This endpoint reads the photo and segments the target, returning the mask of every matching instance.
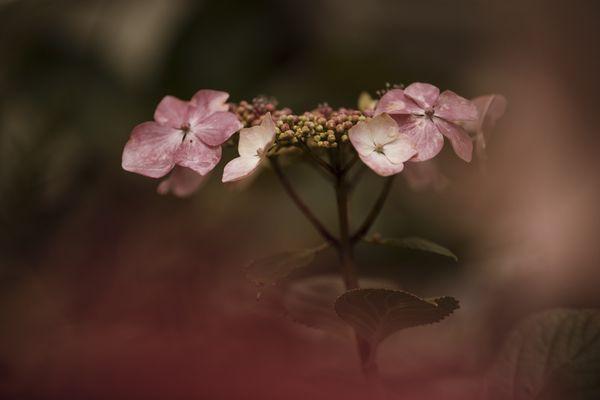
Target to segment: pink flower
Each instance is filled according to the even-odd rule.
[[[500,119],[506,110],[507,104],[506,98],[501,95],[495,94],[490,95],[485,95],[472,99],[472,103],[476,106],[478,113],[478,119],[467,123],[463,124],[464,128],[475,135],[475,140],[477,155],[481,158],[485,158],[486,140],[492,130],[498,119]]]
[[[246,177],[253,173],[259,166],[262,160],[266,157],[266,153],[273,144],[275,137],[275,126],[269,112],[263,118],[260,125],[249,128],[241,129],[239,136],[238,150],[240,157],[233,159],[225,166],[222,181],[227,182],[237,181]]]
[[[208,176],[207,175],[203,176],[188,168],[177,166],[175,166],[168,177],[168,178],[162,181],[157,188],[157,193],[164,195],[171,193],[178,197],[187,197],[194,193],[206,180]]]
[[[478,116],[476,107],[468,100],[450,91],[445,91],[440,94],[439,89],[432,85],[424,83],[414,83],[403,89],[393,89],[386,93],[380,100],[376,108],[375,115],[387,113],[393,116],[400,127],[400,131],[407,134],[411,139],[418,153],[412,160],[417,161],[424,161],[432,158],[440,152],[443,146],[443,135],[449,139],[456,154],[465,161],[470,162],[472,155],[472,142],[469,136],[457,123],[463,121],[471,121],[476,120]]]
[[[403,163],[415,155],[416,151],[407,135],[400,133],[398,126],[394,120],[387,114],[382,114],[372,119],[366,121],[360,122],[349,130],[349,139],[356,150],[361,160],[375,172],[382,176],[387,176],[399,173],[403,170]]]
[[[210,90],[199,90],[189,102],[183,101],[171,96],[165,96],[155,110],[154,121],[141,123],[134,128],[123,152],[122,166],[125,170],[156,178],[164,176],[177,165],[189,168],[204,176],[217,165],[221,157],[221,145],[243,126],[234,114],[228,111],[227,101],[228,93]]]

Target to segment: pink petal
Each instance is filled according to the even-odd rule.
[[[395,119],[398,123],[400,132],[407,135],[411,140],[413,145],[417,152],[411,161],[424,161],[435,157],[441,150],[443,146],[443,137],[433,122],[428,117],[411,116]]]
[[[207,144],[211,146],[219,146],[228,140],[233,134],[241,129],[243,125],[237,118],[236,115],[230,112],[216,112],[207,116],[192,127],[194,134]]]
[[[423,162],[412,162],[406,165],[403,175],[411,189],[418,191],[426,190],[430,188],[436,191],[441,191],[450,183],[448,178],[442,174],[434,160],[431,160]]]
[[[220,146],[208,146],[201,140],[192,133],[190,132],[181,144],[175,155],[175,161],[178,165],[192,169],[201,175],[205,175],[213,169],[217,165],[220,160],[222,151]]]
[[[411,139],[405,134],[400,134],[396,140],[387,144],[383,147],[384,153],[389,160],[393,163],[397,164],[406,162],[414,156],[417,152],[415,148],[413,147]]]
[[[385,145],[394,141],[398,138],[399,134],[398,127],[394,119],[387,114],[383,113],[367,121],[360,122],[349,130],[349,139],[359,154],[367,155],[377,147]]]
[[[260,125],[249,128],[245,128],[240,131],[239,138],[238,151],[241,156],[254,156],[261,153],[269,147],[270,147],[274,140],[276,135],[275,128],[275,124],[274,124],[270,113],[265,114]]]
[[[231,182],[239,180],[244,178],[252,174],[258,167],[260,163],[260,157],[256,156],[242,156],[234,159],[227,163],[224,169],[223,177],[222,178],[222,182]]]
[[[359,154],[360,159],[370,168],[376,173],[381,176],[388,176],[399,173],[403,170],[404,166],[402,163],[393,163],[383,154],[374,151],[367,155],[363,155]]]
[[[188,122],[188,116],[189,102],[184,101],[172,96],[165,96],[161,101],[157,107],[154,114],[154,119],[157,123],[174,128],[179,128]]]
[[[491,95],[481,96],[472,100],[472,103],[476,106],[478,113],[478,125],[477,129],[486,132],[491,131],[498,119],[500,119],[505,112],[507,105],[507,101],[504,96],[495,94]]]
[[[468,132],[475,133],[475,142],[478,156],[483,159],[486,158],[485,150],[487,140],[498,119],[501,118],[505,111],[507,106],[507,102],[504,96],[492,94],[478,97],[472,100],[473,104],[477,107],[478,113],[478,120],[465,123],[462,125]]]
[[[462,97],[451,91],[446,90],[441,94],[435,107],[435,116],[452,122],[477,120],[478,116],[477,108],[475,106],[472,102]]]
[[[133,129],[130,139],[125,145],[122,157],[122,169],[144,175],[149,177],[158,178],[163,176],[171,170],[175,164],[175,153],[180,145],[183,135],[181,131],[167,126],[161,125],[155,122],[145,122],[138,125]]]
[[[456,125],[439,118],[435,118],[434,121],[435,125],[439,128],[440,132],[449,139],[456,154],[466,162],[470,162],[472,158],[473,144],[471,139],[467,133],[463,129]]]
[[[412,100],[406,96],[403,90],[399,89],[394,89],[387,92],[378,102],[375,111],[375,115],[378,115],[382,113],[387,113],[393,115],[404,114],[423,113],[423,109]]]
[[[348,135],[350,141],[359,155],[367,156],[376,149],[370,134],[370,129],[368,128],[367,121],[362,121],[357,124],[350,129]]]
[[[201,114],[206,115],[221,111],[228,111],[229,107],[226,102],[229,97],[229,94],[225,92],[205,89],[198,91],[192,98],[190,102],[191,104],[199,109]]]
[[[171,193],[178,197],[188,197],[198,189],[206,180],[207,176],[203,176],[188,168],[177,166],[175,167],[167,179],[163,180],[159,185],[157,189],[158,193],[163,195]]]
[[[438,100],[440,93],[438,88],[430,84],[417,82],[413,83],[404,89],[404,94],[413,100],[423,109],[431,108],[435,105]]]

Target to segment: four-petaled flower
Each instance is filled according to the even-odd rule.
[[[349,134],[349,138],[352,144],[355,148],[361,160],[374,171],[381,176],[387,176],[399,173],[403,170],[403,163],[415,156],[416,151],[407,135],[401,133],[395,121],[388,114],[381,114],[370,120],[359,123],[350,129]]]
[[[266,153],[274,142],[276,133],[275,126],[270,113],[267,113],[263,118],[260,125],[249,128],[242,129],[239,134],[238,152],[241,156],[232,160],[225,166],[222,181],[227,182],[237,181],[246,177],[253,173],[259,166],[262,160],[266,157]]]
[[[224,92],[209,90],[199,90],[189,102],[170,96],[164,97],[157,107],[154,116],[154,121],[145,122],[138,125],[133,129],[131,136],[124,149],[122,159],[122,166],[125,170],[156,178],[164,176],[177,165],[189,168],[204,176],[214,168],[221,158],[221,145],[225,142],[237,131],[241,129],[242,125],[235,115],[228,111],[227,99],[229,95]]]
[[[394,117],[399,126],[401,132],[406,133],[411,139],[417,151],[414,161],[424,161],[432,158],[440,152],[443,146],[443,135],[449,139],[456,154],[465,161],[470,162],[472,155],[473,144],[467,133],[457,123],[477,120],[478,114],[475,105],[468,100],[448,90],[440,93],[438,88],[432,85],[424,83],[414,83],[403,89],[393,89],[386,93],[377,104],[375,115],[386,113]]]

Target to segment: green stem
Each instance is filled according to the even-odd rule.
[[[380,213],[391,190],[394,181],[395,175],[393,175],[387,178],[377,199],[370,212],[361,225],[357,230],[352,236],[350,240],[353,244],[358,241],[364,237],[371,227]]]
[[[299,196],[283,172],[278,161],[277,156],[271,156],[269,159],[274,170],[282,185],[289,196],[299,209],[326,241],[330,243],[335,247],[339,247],[339,242],[319,220]]]
[[[346,290],[359,289],[359,284],[358,277],[354,260],[353,250],[354,244],[351,239],[348,212],[348,185],[346,179],[346,171],[340,168],[341,160],[337,159],[336,166],[337,166],[336,195],[339,225],[340,244],[338,248],[338,253],[341,271],[345,284]],[[368,381],[374,382],[379,386],[378,368],[375,359],[375,347],[355,332],[355,338],[362,371]]]

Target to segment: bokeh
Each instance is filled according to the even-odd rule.
[[[378,356],[385,380],[399,399],[477,399],[481,380],[507,333],[523,316],[556,306],[600,307],[598,262],[600,166],[597,116],[600,62],[598,18],[600,5],[592,1],[442,1],[346,0],[228,1],[158,0],[0,0],[0,397],[8,399],[183,398],[212,399],[364,398],[366,392],[352,344],[322,331],[296,324],[265,301],[256,302],[256,290],[244,277],[243,268],[249,260],[281,250],[316,246],[320,239],[287,198],[268,169],[245,188],[220,184],[221,164],[197,193],[186,199],[157,195],[158,181],[125,172],[120,167],[121,151],[133,126],[151,118],[155,106],[166,93],[188,99],[199,88],[226,90],[235,102],[265,93],[299,113],[320,103],[354,107],[362,90],[374,93],[389,83],[430,82],[468,97],[502,92],[510,106],[490,139],[488,162],[463,163],[446,147],[438,163],[450,183],[442,190],[413,190],[401,178],[374,229],[391,236],[420,235],[448,246],[460,257],[458,264],[435,256],[360,247],[357,255],[362,277],[385,280],[423,296],[453,295],[461,301],[461,309],[443,323],[403,331],[384,343]],[[295,165],[288,172],[301,193],[327,223],[335,224],[333,194],[312,169]],[[367,173],[352,203],[352,219],[356,224],[367,211],[382,180]],[[335,273],[335,257],[325,254],[311,268],[311,275]]]

